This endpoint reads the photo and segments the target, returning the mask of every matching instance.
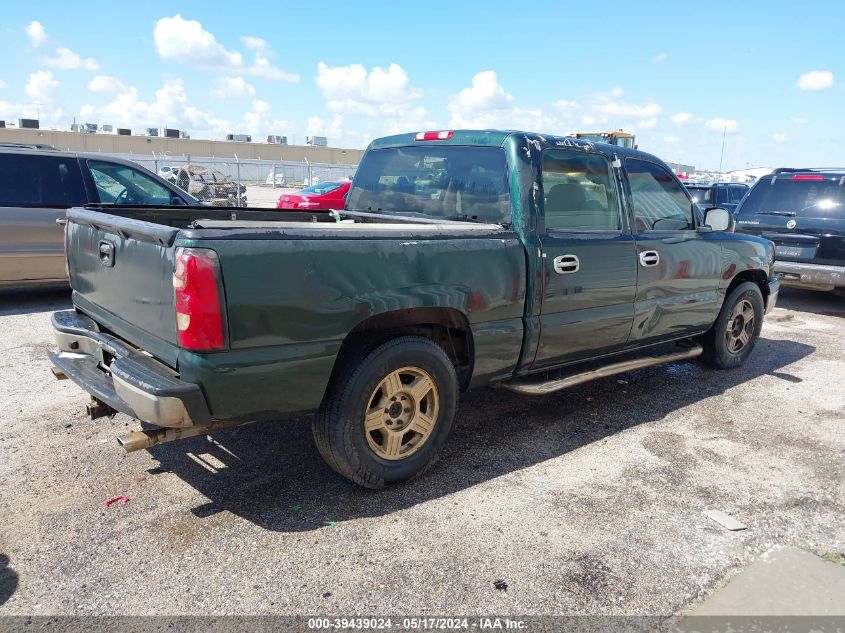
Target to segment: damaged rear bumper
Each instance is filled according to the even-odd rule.
[[[54,312],[52,322],[59,351],[49,353],[57,378],[68,378],[108,407],[157,426],[182,428],[208,425],[212,420],[205,397],[198,385],[180,380],[178,373],[115,337],[101,331],[93,320],[73,310]]]

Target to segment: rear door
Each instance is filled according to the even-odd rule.
[[[721,268],[721,246],[714,233],[699,233],[696,229],[693,204],[687,192],[667,168],[647,160],[627,158],[625,164],[636,245],[638,273],[634,322],[631,337],[632,342],[677,338],[704,329],[712,323],[719,310],[718,286]]]
[[[828,265],[845,265],[845,176],[819,173],[791,173],[787,172],[766,177],[756,183],[737,210],[737,224],[740,231],[764,237],[774,242],[777,260]]]
[[[603,155],[571,150],[556,149],[544,151],[541,176],[544,202],[540,229],[543,294],[541,313],[541,337],[534,364],[535,369],[596,355],[623,346],[628,339],[633,317],[633,303],[636,290],[636,258],[635,245],[622,212],[618,177],[609,160]]]
[[[62,227],[56,224],[56,220],[64,215],[68,207],[86,204],[85,193],[76,157],[46,155],[38,153],[0,152],[0,264],[0,283],[61,280],[66,278]]]

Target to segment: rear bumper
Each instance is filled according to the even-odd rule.
[[[824,265],[777,260],[774,265],[775,274],[784,285],[812,288],[822,290],[832,290],[838,287],[845,287],[845,266]]]
[[[74,310],[54,312],[52,320],[58,351],[49,353],[58,377],[67,377],[94,397],[115,409],[143,421],[163,427],[186,427],[209,424],[211,417],[206,400],[198,385],[180,380],[176,372],[111,335],[101,332],[95,322]]]
[[[769,291],[765,301],[765,314],[770,313],[776,305],[779,293],[780,283],[778,279],[771,279],[767,282]]]

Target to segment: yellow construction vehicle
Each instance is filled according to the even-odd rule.
[[[635,135],[620,129],[616,131],[598,132],[576,132],[569,135],[576,138],[593,142],[605,143],[618,146],[635,149],[637,147],[635,143]]]

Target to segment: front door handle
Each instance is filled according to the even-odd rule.
[[[651,267],[655,266],[659,264],[659,253],[655,250],[647,250],[640,252],[639,257],[640,264],[644,267]]]
[[[580,269],[580,263],[579,258],[575,255],[569,254],[556,257],[553,261],[554,270],[558,274],[570,274],[578,272]]]

